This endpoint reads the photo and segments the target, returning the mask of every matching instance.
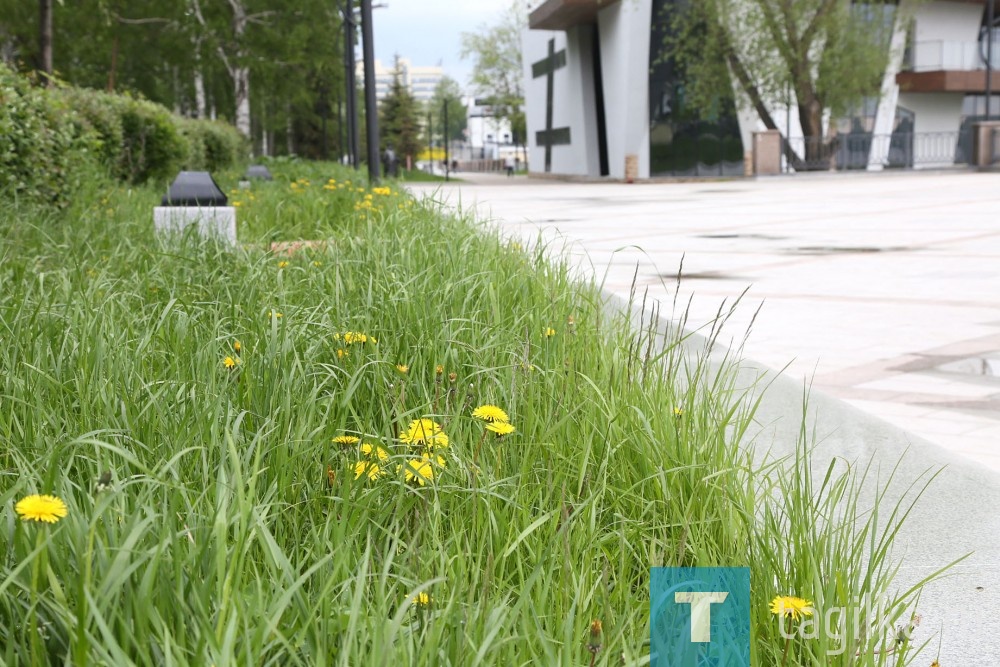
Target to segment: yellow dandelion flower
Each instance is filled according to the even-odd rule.
[[[373,454],[382,462],[388,461],[390,457],[386,450],[379,446],[374,446],[368,443],[361,443],[360,450],[363,455],[369,457]]]
[[[435,374],[438,375],[442,375],[444,371],[444,369],[443,365],[438,364],[435,368]]]
[[[287,261],[280,261],[278,264],[278,268],[281,269],[285,268],[289,266],[289,262]]]
[[[553,328],[549,327],[545,329],[545,335],[548,339],[552,337],[556,334],[556,330]]]
[[[345,350],[341,348],[338,348],[336,352],[337,354],[338,359],[342,359],[347,356],[348,356],[349,353]]]
[[[813,615],[814,611],[812,606],[812,602],[798,597],[790,596],[776,596],[770,604],[770,610],[772,614],[791,618],[796,621],[801,617],[809,617]]]
[[[239,340],[235,340],[233,344],[233,347],[234,351],[238,353],[241,352],[242,346],[240,341]]]
[[[425,455],[418,458],[411,458],[406,462],[405,473],[405,482],[417,482],[420,486],[424,486],[428,482],[433,481],[434,475],[434,470],[430,459]]]
[[[322,265],[321,262],[317,261],[313,261],[312,264],[315,267],[319,267]]]
[[[242,206],[242,202],[240,201],[233,201],[232,204],[232,206],[237,208]]]
[[[682,417],[684,414],[684,409],[679,407],[673,407],[673,412],[676,417]]]
[[[408,427],[407,431],[400,436],[401,441],[407,444],[416,445],[423,445],[430,449],[434,447],[447,447],[449,443],[448,437],[443,431],[441,426],[432,420],[423,417],[423,419],[413,420]]]
[[[367,340],[367,336],[362,333],[349,331],[344,333],[344,342],[349,345],[356,343],[364,344]]]
[[[360,438],[350,435],[343,434],[333,438],[331,442],[345,446],[349,446],[358,444],[360,442]]]
[[[242,363],[239,357],[226,356],[223,362],[224,366],[228,369],[232,369]]]
[[[426,608],[431,605],[432,599],[430,595],[425,592],[419,592],[412,597],[411,601],[415,606],[420,607]]]
[[[283,316],[283,314],[279,312],[268,311],[267,315],[269,318],[273,317],[276,319],[281,319]]]
[[[495,405],[487,404],[477,407],[472,413],[473,417],[489,422],[509,422],[509,418],[506,412]]]
[[[42,522],[54,524],[69,513],[65,502],[56,496],[48,495],[30,495],[20,500],[15,506],[15,510],[22,520]]]
[[[486,425],[486,429],[495,433],[499,438],[515,432],[516,428],[512,425],[506,422],[493,422]]]
[[[376,463],[368,461],[359,461],[354,465],[355,479],[359,479],[363,475],[367,475],[369,481],[374,481],[378,479],[384,474],[381,469]]]
[[[407,374],[409,370],[409,366],[405,364],[397,364],[396,367],[397,371],[402,374]]]

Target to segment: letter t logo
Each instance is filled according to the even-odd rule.
[[[711,615],[711,604],[722,604],[728,598],[729,592],[675,592],[675,604],[691,604],[691,643],[706,643],[711,642],[711,629],[710,625]]]

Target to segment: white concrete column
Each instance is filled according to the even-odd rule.
[[[907,36],[907,26],[909,15],[904,6],[897,8],[893,35],[891,42],[889,59],[881,88],[881,93],[876,112],[873,134],[867,169],[873,171],[880,171],[889,163],[890,142],[887,137],[893,132],[899,93],[899,88],[895,78],[902,68]]]
[[[638,160],[638,177],[644,179],[650,176],[649,66],[652,12],[652,0],[633,0],[611,4],[600,11],[598,17],[605,104],[609,175],[620,179],[625,177],[626,156],[635,155]]]

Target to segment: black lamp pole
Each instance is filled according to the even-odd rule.
[[[356,26],[354,14],[353,0],[344,0],[345,4],[343,11],[345,31],[345,64],[346,86],[346,106],[348,143],[347,150],[350,164],[357,170],[359,163],[360,144],[357,119],[355,44],[355,38]]]
[[[992,107],[991,100],[992,95],[993,47],[993,34],[995,19],[995,0],[987,0],[987,42],[986,83],[985,87],[986,99],[986,120],[990,121],[992,117],[991,111]]]
[[[380,174],[379,155],[378,113],[376,95],[376,84],[374,62],[373,24],[372,9],[372,0],[361,0],[361,14],[363,49],[366,121],[367,126],[366,136],[368,161],[369,181],[373,184],[378,182]]]
[[[443,138],[445,154],[445,171],[446,181],[450,181],[450,164],[449,149],[448,104],[449,100],[446,97],[444,101],[443,117],[444,131]]]

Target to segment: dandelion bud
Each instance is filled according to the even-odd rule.
[[[589,652],[596,655],[602,648],[601,642],[602,628],[602,624],[600,620],[595,619],[590,626],[590,636],[587,647]]]

